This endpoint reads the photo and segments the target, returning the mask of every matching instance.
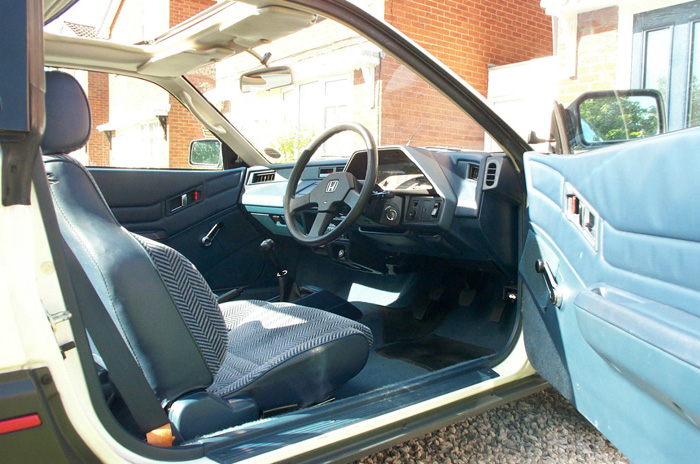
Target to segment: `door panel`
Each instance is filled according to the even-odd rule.
[[[696,394],[700,380],[700,211],[695,204],[700,168],[696,147],[700,144],[700,130],[692,129],[578,155],[562,156],[526,154],[526,167],[530,228],[519,269],[527,290],[522,303],[526,344],[531,363],[634,462],[689,462],[700,456],[700,395]],[[544,277],[534,269],[537,258],[547,263],[562,301],[561,308],[552,304]]]
[[[221,291],[246,284],[255,279],[265,264],[257,246],[263,238],[244,216],[238,205],[244,169],[221,171],[147,170],[90,168],[90,170],[118,221],[127,229],[171,246],[192,261],[215,291]],[[187,205],[172,212],[174,201],[180,201],[182,194],[198,191],[199,200],[189,199]],[[209,246],[203,246],[202,239],[218,223],[221,227]]]

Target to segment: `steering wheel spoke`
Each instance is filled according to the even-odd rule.
[[[302,210],[310,207],[313,203],[311,200],[309,193],[301,196],[297,197],[291,199],[290,206],[292,213],[295,213]]]
[[[308,236],[314,238],[320,237],[324,235],[329,225],[337,213],[328,211],[322,212],[319,211],[315,218]]]
[[[360,192],[354,189],[350,189],[352,190],[349,190],[345,197],[343,201],[345,204],[351,208],[354,208],[358,202],[360,198]]]

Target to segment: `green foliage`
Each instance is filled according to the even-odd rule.
[[[651,97],[607,97],[584,100],[579,106],[579,111],[581,118],[585,142],[617,141],[648,137],[657,134],[659,130],[659,117],[655,105],[642,105],[641,98],[647,103],[651,102]]]
[[[299,132],[291,132],[284,134],[277,139],[273,146],[276,150],[282,154],[282,158],[275,161],[280,163],[296,161],[298,158],[302,150],[312,141],[315,134],[313,131],[303,130]]]
[[[691,80],[689,116],[688,127],[692,127],[700,125],[700,81],[697,75],[693,75]]]

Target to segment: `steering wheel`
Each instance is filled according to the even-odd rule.
[[[377,178],[378,152],[375,141],[368,129],[358,123],[344,123],[330,128],[315,138],[301,154],[293,169],[289,179],[284,200],[284,214],[289,233],[301,244],[309,246],[319,246],[330,242],[341,236],[357,219],[369,201]],[[335,172],[326,177],[307,194],[296,197],[297,188],[302,174],[310,159],[322,144],[335,135],[345,131],[351,131],[361,135],[367,148],[367,167],[364,183],[361,187],[356,177],[349,172]],[[318,205],[318,212],[308,235],[301,231],[295,218],[296,213],[314,205]],[[351,209],[334,229],[327,231],[328,226],[344,204]]]

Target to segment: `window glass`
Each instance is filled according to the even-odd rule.
[[[174,8],[169,6],[171,0],[122,0],[118,1],[102,0],[83,0],[77,2],[69,8],[58,18],[45,26],[44,31],[71,37],[84,37],[97,38],[118,43],[133,44],[150,42],[168,31],[170,27],[195,15],[202,9],[215,3],[206,0],[198,2],[197,7],[184,8],[180,6]]]
[[[665,98],[668,96],[669,77],[671,58],[671,44],[672,32],[671,28],[666,28],[647,32],[646,36],[644,70],[644,87],[659,90]]]
[[[261,153],[279,152],[280,156],[271,162],[287,162],[295,160],[307,144],[326,129],[343,122],[358,122],[369,129],[379,145],[409,144],[416,146],[434,146],[484,150],[484,130],[464,112],[421,78],[368,40],[342,25],[326,19],[307,28],[258,47],[254,50],[260,57],[270,53],[269,67],[287,66],[292,69],[294,83],[282,87],[244,93],[240,89],[241,74],[264,67],[252,54],[241,53],[184,75]],[[346,158],[365,146],[362,138],[349,131],[329,139],[315,154],[316,158]],[[201,86],[197,76],[207,68],[214,78],[210,87]]]
[[[700,108],[698,86],[700,75],[700,26],[700,0],[649,11],[644,11],[634,16],[634,34],[635,50],[641,50],[641,54],[633,55],[633,64],[632,85],[659,90],[664,98],[667,132],[700,125]]]
[[[153,83],[127,76],[75,70],[63,70],[74,74],[83,87],[90,103],[92,118],[91,136],[85,147],[72,154],[87,166],[130,168],[182,168],[186,169],[207,167],[202,165],[192,166],[189,161],[190,141],[215,138],[191,114],[187,109],[166,91]],[[215,164],[207,168],[218,168]]]
[[[689,93],[688,101],[689,105],[688,126],[695,126],[700,125],[700,22],[693,23],[693,34],[691,66]]]
[[[299,120],[298,129],[302,131],[307,131],[316,132],[319,127],[323,127],[321,109],[319,104],[322,100],[321,87],[319,82],[311,82],[299,86],[299,100],[296,105],[299,112]],[[289,128],[293,130],[298,128]]]

